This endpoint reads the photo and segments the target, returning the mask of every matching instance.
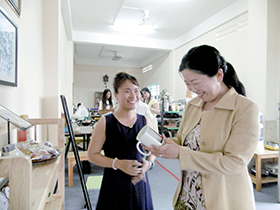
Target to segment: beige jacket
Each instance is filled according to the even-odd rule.
[[[220,100],[211,111],[202,112],[203,101],[198,97],[188,103],[187,107],[178,132],[177,139],[173,140],[182,145],[184,140],[188,134],[198,123],[201,118],[200,148],[199,152],[193,151],[186,147],[180,146],[179,160],[181,170],[191,169],[202,173],[203,193],[205,200],[207,210],[255,210],[255,202],[253,192],[252,182],[247,169],[247,166],[253,155],[259,138],[259,109],[257,105],[249,99],[238,94],[232,87]],[[173,205],[175,205],[181,189],[182,176],[173,200]]]

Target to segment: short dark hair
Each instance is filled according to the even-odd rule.
[[[115,75],[117,76],[115,76],[113,85],[115,93],[118,93],[118,90],[121,85],[124,81],[129,80],[135,85],[139,87],[139,84],[136,78],[133,76],[125,72],[121,72],[117,74]]]

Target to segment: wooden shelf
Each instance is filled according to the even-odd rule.
[[[60,160],[63,155],[62,153],[55,162],[46,164],[41,166],[40,165],[36,166],[33,167],[32,174],[33,179],[32,182],[32,188],[33,186],[32,193],[32,203],[34,203],[34,209],[44,209],[43,206],[45,205],[46,201],[39,203],[35,201],[39,199],[37,198],[48,198],[49,193],[53,191],[53,188],[52,188],[56,181],[56,174],[59,164]],[[50,176],[48,180],[44,175],[48,174],[51,175]]]
[[[263,152],[256,152],[253,157],[255,158],[256,162],[256,176],[255,176],[251,174],[250,175],[253,183],[256,184],[256,190],[260,192],[262,188],[262,184],[265,183],[277,182],[278,180],[278,178],[267,176],[269,177],[261,177],[262,161],[262,160],[267,159],[278,159],[279,152],[277,151],[273,151],[265,149]]]
[[[266,183],[277,182],[278,180],[278,178],[269,176],[265,177],[261,177],[261,183]],[[253,183],[256,184],[256,176],[255,176],[252,174],[250,174],[251,178]]]
[[[64,206],[64,196],[60,196],[54,195],[50,198],[50,201],[46,203],[45,210],[50,210],[59,209],[63,204]]]
[[[53,161],[35,165],[33,165],[31,159],[27,156],[16,156],[0,157],[0,177],[9,177],[9,210],[38,210],[55,209],[59,210],[64,209],[65,199],[65,177],[64,173],[65,169],[64,162],[64,121],[61,117],[56,119],[36,119],[28,120],[33,124],[35,124],[35,133],[38,125],[45,125],[49,128],[49,125],[56,125],[57,129],[56,136],[57,134],[57,142],[50,141],[61,151],[61,155]],[[57,183],[57,189],[55,195],[53,192]]]
[[[173,120],[174,121],[183,119],[181,118],[163,118],[163,120],[168,121]]]
[[[179,128],[180,127],[167,126],[163,126],[169,130],[178,130]]]
[[[167,113],[184,113],[184,111],[167,111]]]
[[[164,102],[162,102],[161,114],[161,118],[157,119],[158,121],[161,125],[160,129],[163,133],[164,132],[164,128],[169,130],[168,131],[169,137],[175,136],[179,127],[177,127],[178,123],[182,120],[181,115],[181,113],[184,113],[184,111],[164,111]],[[175,113],[179,114],[179,116],[174,118],[168,118],[164,117],[165,112],[166,113]],[[164,125],[164,123],[165,121],[176,121],[176,123],[171,123],[169,122],[168,125]]]

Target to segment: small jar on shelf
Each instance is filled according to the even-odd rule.
[[[19,142],[26,141],[29,137],[29,135],[28,130],[24,130],[18,129],[18,140]],[[20,117],[26,120],[28,120],[28,115],[20,115]]]

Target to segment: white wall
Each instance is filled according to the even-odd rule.
[[[160,58],[153,62],[152,61],[153,69],[150,71],[146,72],[142,74],[142,79],[141,88],[146,87],[151,84],[159,83],[160,85],[160,90],[167,89],[172,96],[172,92],[170,92],[173,79],[174,75],[174,74],[171,67],[172,61],[171,57],[172,53],[172,52]]]
[[[13,87],[0,85],[0,104],[18,114],[27,114],[31,117],[36,117],[41,115],[41,99],[43,96],[43,56],[41,51],[42,45],[42,32],[41,34],[42,21],[40,13],[42,12],[41,7],[41,1],[33,0],[22,2],[22,13],[21,18],[18,17],[7,3],[6,1],[1,1],[0,5],[17,25],[18,27],[18,87]],[[7,143],[7,137],[5,134],[0,137],[0,147]],[[6,125],[5,121],[1,119],[0,123]]]
[[[176,49],[167,56],[161,58],[152,63],[154,67],[155,67],[153,71],[142,74],[142,80],[146,82],[141,84],[148,86],[149,84],[159,82],[161,89],[167,88],[168,92],[172,95],[175,100],[182,99],[186,98],[186,87],[183,81],[178,72],[179,67],[181,60],[188,50],[195,46],[205,44],[211,45],[217,48],[224,57],[227,60],[232,63],[235,68],[240,79],[246,86],[247,76],[246,69],[247,71],[247,56],[248,48],[247,44],[248,40],[248,27],[247,23],[248,21],[248,17],[247,13],[246,13],[203,35],[195,39],[181,47]]]
[[[97,91],[103,92],[105,88],[103,81],[103,77],[106,73],[109,77],[109,82],[106,84],[113,94],[114,92],[113,85],[113,81],[115,76],[118,72],[123,71],[134,76],[138,80],[139,84],[141,80],[140,73],[140,69],[132,68],[110,67],[95,66],[81,65],[74,65],[74,97],[73,102],[76,106],[78,102],[82,102],[86,108],[94,108],[94,92]]]
[[[252,96],[258,103],[263,114],[265,141],[279,141],[279,126],[277,126],[277,118],[278,114],[277,107],[277,102],[279,102],[279,76],[279,72],[280,68],[279,63],[279,43],[280,37],[279,35],[280,31],[279,27],[280,17],[279,13],[280,7],[280,2],[275,0],[257,0],[253,1],[249,1],[249,16],[248,49],[248,61],[249,67],[247,73],[249,78],[248,83],[249,91]]]
[[[41,1],[32,0],[22,3],[22,14],[20,18],[14,13],[6,1],[1,1],[0,5],[18,26],[18,87],[13,87],[0,85],[0,103],[10,109],[19,114],[28,114],[31,118],[37,115],[41,112],[40,99],[43,94],[43,83],[42,85],[43,75],[42,60],[43,60],[41,51],[42,45],[41,25],[42,21],[40,14],[42,12],[41,7]],[[30,35],[30,31],[32,31],[32,36]]]
[[[273,139],[279,139],[279,132],[273,133],[275,132],[268,132],[271,130],[275,130],[279,129],[279,121],[275,120],[275,116],[279,116],[278,108],[278,104],[280,101],[280,95],[279,97],[280,89],[280,58],[280,28],[279,30],[280,18],[279,10],[280,8],[280,1],[268,1],[268,6],[267,4],[268,9],[267,18],[267,49],[266,62],[267,60],[266,67],[267,71],[266,78],[266,98],[265,100],[267,109],[266,110],[266,122],[265,126],[266,134],[267,139],[275,140]]]
[[[256,17],[260,14],[253,8],[251,12],[255,13],[255,16],[250,15],[251,21],[248,20],[248,12],[210,31],[179,48],[170,53],[168,57],[163,57],[151,63],[157,67],[152,72],[144,73],[142,76],[145,86],[150,84],[159,82],[161,89],[167,88],[168,92],[172,95],[175,100],[181,99],[185,98],[186,92],[186,87],[178,72],[178,69],[182,58],[188,50],[195,46],[203,44],[208,44],[217,48],[227,61],[232,63],[240,79],[245,86],[247,93],[247,97],[254,101],[258,104],[263,115],[263,119],[265,127],[265,131],[264,136],[267,141],[277,141],[279,138],[279,125],[277,122],[278,113],[277,112],[277,103],[279,100],[280,83],[279,78],[280,71],[279,60],[280,54],[279,37],[280,29],[275,25],[279,25],[280,19],[277,8],[280,8],[274,0],[274,4],[271,4],[265,23],[265,28],[259,27],[260,23]],[[264,34],[256,33],[261,30],[267,31]],[[249,34],[249,28],[248,21],[252,24]],[[258,25],[258,30],[254,30],[254,25]],[[252,46],[252,38],[256,38],[255,39]],[[254,32],[252,35],[252,29]]]
[[[63,22],[61,16],[60,5],[60,1],[54,0],[47,1],[41,0],[29,0],[21,1],[21,17],[19,18],[10,7],[7,2],[3,0],[0,5],[10,17],[18,26],[18,87],[13,87],[0,85],[0,104],[6,107],[19,115],[24,114],[28,114],[30,118],[51,117],[60,117],[61,107],[59,96],[61,93],[65,94],[70,98],[71,94],[68,90],[68,84],[72,84],[72,79],[73,71],[71,67],[73,62],[73,43],[67,40]],[[53,42],[44,32],[45,24],[47,20],[46,12],[46,5],[52,15],[58,19],[56,34],[58,37],[56,41],[57,58],[48,58],[46,54],[46,50],[45,46],[53,46]],[[0,122],[0,148],[7,143],[7,132],[6,123],[1,117]],[[56,91],[51,93],[56,100],[48,102],[49,93],[46,83],[50,83],[55,81]],[[57,63],[55,72],[50,71],[46,64],[46,61]],[[12,132],[12,143],[16,141],[16,132]],[[43,100],[49,103],[48,107],[43,105]],[[64,76],[59,76],[60,70]],[[47,80],[46,74],[50,75]],[[56,59],[60,60],[58,63]]]

